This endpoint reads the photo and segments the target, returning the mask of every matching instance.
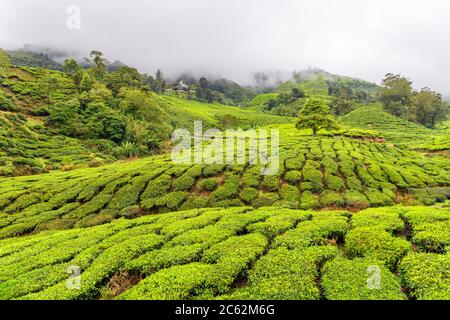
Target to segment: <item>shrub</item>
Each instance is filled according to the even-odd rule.
[[[259,193],[259,191],[253,188],[245,188],[240,192],[239,196],[242,200],[249,204],[251,204],[257,197]]]
[[[344,187],[344,183],[342,179],[336,176],[330,174],[326,172],[324,176],[326,186],[330,189],[337,192],[341,191]]]
[[[233,197],[237,195],[239,188],[239,177],[231,174],[225,179],[225,183],[220,187],[211,193],[211,194],[209,198],[209,204],[214,205],[219,201],[228,199]]]
[[[380,227],[371,228],[367,227],[358,227],[348,232],[345,238],[345,247],[350,257],[370,257],[385,263],[389,268],[394,268],[399,260],[410,250],[410,243],[406,240],[394,237]]]
[[[423,250],[442,253],[445,252],[445,247],[450,246],[450,220],[445,221],[439,221],[431,223],[424,223],[414,226],[414,233],[412,241],[417,245]]]
[[[367,197],[371,206],[375,207],[380,206],[386,206],[391,205],[393,204],[393,200],[384,194],[379,191],[375,189],[368,189],[364,192]]]
[[[291,170],[291,171],[286,172],[285,176],[285,180],[290,184],[292,185],[296,185],[301,179],[302,176],[300,171],[295,170]]]
[[[293,207],[294,208],[298,207],[299,201],[300,200],[299,193],[298,189],[294,186],[288,185],[286,185],[281,188],[280,193],[281,199],[286,201],[290,203],[292,203]]]
[[[321,180],[322,180],[322,176],[320,170],[315,169],[314,167],[307,164],[305,166],[302,171],[303,175],[303,180],[311,183],[312,189],[310,190],[314,192],[318,192],[322,191],[323,186]]]
[[[248,226],[247,229],[250,232],[259,232],[263,234],[269,238],[273,238],[279,235],[292,228],[295,224],[299,222],[304,221],[310,218],[310,214],[307,212],[299,212],[293,213],[289,211],[285,213],[281,212],[279,214],[271,216],[263,222],[254,223]],[[277,211],[281,211],[278,208]]]
[[[283,247],[269,250],[269,253],[256,262],[255,267],[249,272],[249,281],[250,285],[234,292],[230,295],[224,297],[230,299],[251,299],[298,300],[311,300],[320,298],[319,290],[316,284],[316,278],[318,277],[320,265],[326,261],[333,258],[337,253],[337,248],[329,246],[325,246],[298,250],[289,250]]]
[[[358,191],[362,191],[362,186],[360,181],[354,176],[349,176],[351,177],[347,177],[347,187],[349,190]]]
[[[300,208],[303,209],[311,209],[320,207],[319,199],[317,195],[312,194],[311,191],[306,190],[301,194],[300,201]]]
[[[406,298],[402,292],[400,284],[397,278],[381,263],[371,258],[358,258],[350,260],[340,257],[338,257],[333,260],[326,263],[323,268],[323,274],[322,285],[324,289],[325,297],[330,300],[402,300]],[[380,270],[380,284],[379,288],[368,286],[374,267]],[[376,281],[373,282],[372,285],[376,285]]]
[[[173,187],[175,191],[188,191],[195,183],[195,179],[191,176],[185,173],[185,174],[178,178],[173,181]]]
[[[327,244],[328,240],[342,238],[348,230],[348,225],[347,218],[338,214],[332,213],[326,213],[325,215],[313,217],[311,221],[300,222],[295,229],[287,231],[286,233],[274,239],[274,247],[284,246],[290,249],[296,249],[316,245]]]
[[[362,227],[366,227],[381,228],[391,233],[395,231],[398,232],[404,229],[405,227],[403,220],[400,217],[398,213],[393,210],[390,210],[386,208],[372,208],[353,214],[352,219],[352,226],[355,228]]]
[[[289,170],[297,170],[301,169],[305,161],[305,159],[303,155],[302,155],[297,156],[299,157],[286,159],[285,164],[286,169]]]
[[[172,192],[165,195],[155,200],[155,205],[159,207],[163,207],[171,211],[173,211],[179,208],[184,200],[187,198],[188,194],[187,192],[178,191],[176,192]]]
[[[159,250],[151,251],[136,258],[136,259],[129,261],[125,264],[124,269],[133,272],[139,272],[145,275],[151,274],[161,269],[168,268],[172,266],[185,264],[198,260],[205,247],[201,244],[193,244],[195,245],[182,246],[178,246],[163,248]]]
[[[345,200],[343,199],[339,193],[332,191],[328,190],[323,192],[320,196],[320,202],[321,206],[342,206],[345,204]]]
[[[410,294],[415,298],[423,300],[450,300],[450,278],[449,274],[450,266],[450,254],[445,255],[430,253],[409,253],[402,261],[399,268],[401,277],[403,282],[410,290]]]
[[[357,191],[355,191],[347,190],[344,195],[345,203],[347,206],[360,208],[363,209],[369,207],[369,203],[365,195]]]
[[[268,191],[278,191],[280,182],[279,181],[279,176],[277,175],[273,175],[269,176],[264,176],[261,186],[267,190]]]
[[[216,189],[218,184],[217,183],[217,179],[215,178],[207,178],[209,179],[205,179],[201,180],[198,184],[198,187],[203,191],[212,191]]]
[[[259,192],[258,197],[253,201],[252,205],[257,208],[261,207],[270,206],[276,202],[278,199],[279,201],[279,195],[276,193],[269,193]]]

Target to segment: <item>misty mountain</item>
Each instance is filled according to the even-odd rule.
[[[11,59],[11,63],[18,66],[39,67],[49,69],[62,71],[62,65],[56,61],[51,58],[47,53],[40,52],[40,53],[30,51],[18,50],[9,50],[7,52]]]

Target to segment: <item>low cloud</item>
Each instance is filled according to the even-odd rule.
[[[446,70],[450,70],[450,43],[450,2],[443,0],[425,2],[417,0],[338,1],[328,0],[305,1],[301,0],[199,0],[185,1],[179,0],[123,1],[101,0],[17,0],[0,2],[0,47],[19,47],[26,43],[42,47],[50,47],[84,56],[93,48],[100,50],[112,61],[118,59],[139,68],[143,72],[153,73],[158,67],[171,77],[184,73],[220,75],[245,84],[251,82],[255,73],[261,71],[287,73],[312,66],[317,66],[333,73],[354,76],[378,83],[387,72],[400,73],[414,80],[416,88],[429,86],[446,94],[450,93]],[[67,9],[72,4],[80,7],[81,29],[69,30],[66,25],[68,17]]]

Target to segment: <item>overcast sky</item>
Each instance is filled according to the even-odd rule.
[[[450,0],[340,0],[145,0],[0,0],[0,47],[17,47],[25,43],[62,48],[85,56],[94,48],[102,51],[110,61],[119,59],[138,68],[142,72],[153,72],[158,68],[171,75],[184,71],[221,75],[245,84],[252,72],[264,70],[298,70],[311,66],[317,66],[333,73],[358,77],[378,83],[386,72],[400,73],[415,81],[415,87],[429,86],[446,94],[450,94]],[[78,5],[81,10],[81,29],[69,30],[66,25],[69,15],[66,8],[71,5]]]

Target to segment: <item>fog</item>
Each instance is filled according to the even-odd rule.
[[[374,1],[346,0],[304,0],[149,0],[117,1],[109,0],[1,0],[0,5],[0,47],[17,48],[26,43],[37,46],[48,47],[66,51],[79,57],[85,56],[93,49],[101,50],[110,61],[119,60],[136,67],[142,72],[152,73],[160,67],[166,75],[173,76],[186,72],[227,77],[243,84],[249,83],[252,73],[259,71],[287,73],[312,66],[316,66],[335,74],[352,76],[379,83],[385,73],[400,73],[412,79],[416,88],[428,86],[445,94],[450,94],[450,83],[447,78],[450,70],[450,2],[443,0],[422,1],[416,0],[378,0]],[[74,18],[66,11],[71,4],[80,7],[80,29],[70,29],[67,25],[68,19]]]

